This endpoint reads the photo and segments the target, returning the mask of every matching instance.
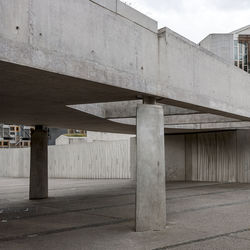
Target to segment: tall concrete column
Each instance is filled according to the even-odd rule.
[[[163,109],[160,105],[146,104],[142,104],[137,106],[137,177],[136,200],[136,231],[140,232],[150,230],[161,230],[165,228],[166,224],[166,201],[165,178],[165,163],[164,140],[164,118]],[[150,103],[154,103],[151,99]]]
[[[42,126],[36,126],[34,131],[32,132],[31,137],[31,148],[30,171],[30,190],[29,195],[30,199],[40,199],[47,198],[48,196],[48,133],[47,129]]]

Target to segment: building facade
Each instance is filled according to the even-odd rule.
[[[29,147],[30,145],[30,131],[31,127],[26,126],[22,125],[10,125],[0,124],[0,148],[10,148],[25,147]]]
[[[240,68],[249,73],[250,73],[250,25],[241,28],[236,30],[230,33],[224,34],[210,34],[198,44],[208,50],[221,57],[228,62]]]

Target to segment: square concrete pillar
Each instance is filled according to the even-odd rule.
[[[31,136],[31,148],[30,171],[30,190],[29,195],[30,199],[40,199],[47,198],[48,196],[48,131],[42,126],[36,126],[34,131],[32,131]]]
[[[165,163],[164,140],[164,118],[163,109],[161,106],[148,104],[142,104],[137,106],[137,177],[136,200],[136,231],[159,230],[165,229],[166,223],[166,201],[165,178]]]

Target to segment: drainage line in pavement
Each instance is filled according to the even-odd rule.
[[[192,244],[202,242],[209,240],[211,240],[223,237],[231,236],[231,234],[234,234],[246,232],[250,231],[250,228],[245,228],[247,229],[244,229],[232,232],[221,234],[216,235],[208,237],[198,239],[194,240],[187,241],[175,244],[153,249],[154,250],[162,250],[167,249],[174,248],[178,247]]]
[[[4,242],[9,241],[18,240],[36,237],[39,236],[43,236],[53,234],[60,233],[77,230],[82,229],[95,227],[99,227],[113,225],[129,222],[133,221],[133,219],[121,219],[123,220],[118,220],[114,221],[101,223],[91,224],[79,226],[64,228],[54,230],[50,230],[46,231],[33,233],[29,234],[25,234],[17,236],[6,237],[4,238],[0,238],[0,242]]]
[[[2,217],[2,219],[7,219],[10,221],[17,220],[33,218],[37,217],[46,216],[55,215],[59,215],[68,213],[81,212],[86,212],[93,211],[101,209],[111,208],[127,206],[133,205],[136,203],[125,203],[127,204],[110,205],[99,207],[86,208],[80,209],[66,210],[55,212],[39,214],[40,215],[28,215],[28,214],[25,216],[17,218],[10,218],[9,220],[6,216],[6,218]]]
[[[40,215],[29,215],[17,218],[9,218],[2,216],[2,219],[15,220],[27,219],[37,217],[54,215],[70,213],[79,212],[84,212],[93,211],[101,209],[112,208],[118,207],[135,205],[135,203],[124,203],[126,204],[110,205],[100,207],[96,207],[79,209],[70,210],[66,210],[55,212],[39,214]],[[246,200],[239,202],[227,203],[219,204],[211,206],[206,206],[195,208],[188,209],[170,213],[171,214],[176,214],[188,212],[197,211],[211,208],[227,206],[234,205],[238,205],[250,202],[250,200]],[[239,190],[236,190],[226,191],[207,193],[203,194],[191,195],[177,197],[167,198],[167,202],[169,200],[188,198],[206,195],[213,195],[227,193],[240,191],[245,190],[250,190],[248,189],[243,189]],[[43,203],[42,205],[46,206],[47,205]],[[33,207],[31,208],[35,208],[37,207]]]

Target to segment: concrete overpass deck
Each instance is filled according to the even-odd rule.
[[[15,0],[7,2],[1,2],[0,48],[1,92],[1,106],[0,113],[2,122],[32,125],[41,124],[48,126],[100,130],[118,132],[120,127],[121,132],[131,131],[128,126],[110,123],[104,120],[96,122],[97,118],[67,109],[67,105],[135,100],[144,96],[154,96],[159,102],[200,111],[204,113],[214,113],[238,119],[250,120],[250,105],[249,101],[250,87],[250,79],[249,75],[195,44],[166,28],[158,31],[156,22],[117,0],[107,1],[90,0],[80,1],[48,1],[26,0],[21,3]]]

